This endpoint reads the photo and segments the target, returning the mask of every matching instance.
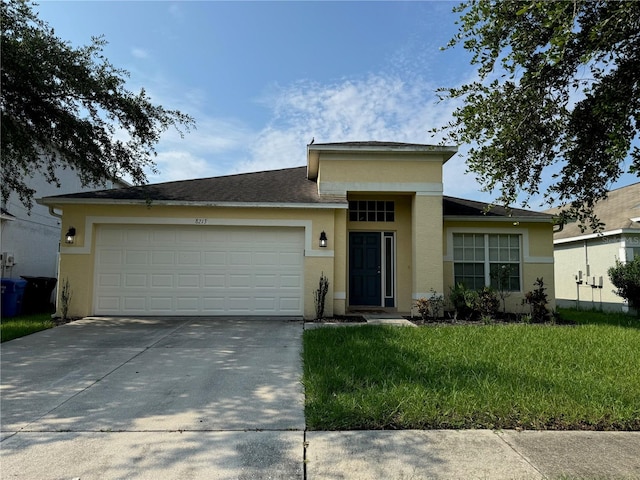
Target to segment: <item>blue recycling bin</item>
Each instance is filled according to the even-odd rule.
[[[2,318],[13,317],[20,314],[22,309],[22,303],[27,281],[21,279],[1,278],[1,314]]]

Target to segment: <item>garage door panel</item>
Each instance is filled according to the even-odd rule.
[[[99,297],[97,307],[98,311],[109,312],[120,312],[121,310],[120,297],[112,296],[105,296],[107,295]]]
[[[252,253],[249,251],[234,251],[229,253],[228,259],[229,261],[228,263],[230,267],[237,266],[248,266],[252,264]]]
[[[149,252],[145,251],[137,250],[125,250],[125,259],[127,264],[134,265],[149,265]]]
[[[116,250],[106,249],[99,252],[97,256],[97,261],[99,265],[111,266],[120,265],[124,262],[122,261],[124,252],[121,250]]]
[[[174,274],[151,274],[151,288],[174,288]]]
[[[175,252],[171,251],[154,251],[151,255],[151,265],[175,265]]]
[[[182,251],[178,252],[177,259],[177,266],[201,265],[201,252],[197,251],[190,252]]]
[[[157,312],[163,312],[169,314],[173,313],[175,311],[173,299],[172,297],[150,297],[150,310]]]
[[[149,286],[148,281],[148,275],[144,274],[125,274],[124,279],[124,286],[128,288],[134,288],[139,287],[146,288]]]
[[[147,311],[147,301],[146,297],[142,296],[125,296],[124,299],[124,313],[139,313]]]
[[[302,280],[300,275],[280,275],[280,288],[298,288],[301,284]]]
[[[140,227],[151,232],[150,243],[153,245],[176,245],[178,240],[176,234],[177,233],[176,229],[172,230],[166,229],[148,229],[144,227]]]
[[[230,274],[228,277],[228,287],[233,288],[242,288],[247,289],[252,288],[252,280],[251,275],[247,274]]]
[[[146,230],[133,229],[125,231],[125,238],[126,244],[131,245],[148,245],[149,243],[150,232]]]
[[[257,288],[270,287],[278,287],[278,276],[274,274],[256,274],[254,277],[254,284]]]
[[[176,300],[176,309],[178,313],[185,312],[196,312],[196,313],[200,311],[200,301],[199,297],[193,296],[191,297],[178,297]]]
[[[278,266],[279,256],[277,252],[256,252],[253,257],[253,265],[260,266],[270,266],[274,267]]]
[[[203,265],[216,267],[214,266],[222,267],[226,266],[227,262],[227,252],[223,251],[217,252],[219,251],[207,251],[203,253]]]
[[[177,274],[177,289],[200,287],[200,275],[188,274]]]
[[[119,287],[121,286],[121,275],[113,273],[114,274],[108,274],[98,274],[96,283],[98,288]]]
[[[144,226],[106,225],[98,227],[96,236],[95,313],[99,314],[198,315],[229,314],[302,315],[304,236],[303,229],[281,228],[185,226]]]

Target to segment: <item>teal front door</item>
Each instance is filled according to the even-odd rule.
[[[349,237],[349,304],[353,306],[382,306],[382,275],[381,232],[350,232]]]

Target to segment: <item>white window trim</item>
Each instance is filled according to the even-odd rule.
[[[510,230],[509,233],[483,232],[465,232],[466,234],[475,235],[484,235],[484,260],[480,261],[467,262],[453,259],[454,274],[453,277],[455,283],[455,267],[456,263],[483,263],[485,267],[484,276],[484,280],[485,286],[491,286],[491,264],[518,264],[519,270],[520,290],[508,290],[509,292],[518,293],[522,293],[523,281],[523,236]],[[489,253],[489,235],[517,235],[519,239],[519,258],[517,262],[513,261],[491,261]],[[452,235],[452,241],[454,234],[462,234],[462,232],[454,232]]]
[[[554,260],[553,256],[549,257],[534,257],[529,254],[530,248],[529,233],[527,228],[492,228],[470,227],[449,227],[445,229],[445,234],[447,245],[447,254],[443,256],[443,261],[453,262],[453,233],[497,234],[516,234],[521,235],[522,241],[521,262],[524,264],[553,264]]]

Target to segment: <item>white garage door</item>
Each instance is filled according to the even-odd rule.
[[[97,228],[94,309],[96,315],[303,315],[303,277],[304,231],[300,228],[193,226],[102,225]]]

